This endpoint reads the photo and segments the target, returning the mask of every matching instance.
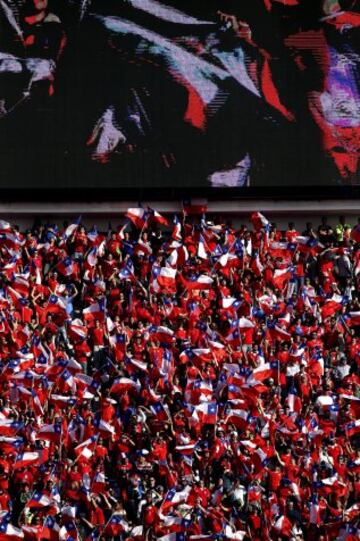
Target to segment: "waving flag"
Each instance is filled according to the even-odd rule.
[[[349,316],[346,320],[346,322],[349,327],[356,326],[360,326],[360,311],[356,311],[358,312],[349,312],[348,316]]]
[[[85,320],[88,321],[92,321],[96,320],[103,321],[105,320],[105,303],[101,302],[97,302],[92,304],[88,307],[83,310],[83,315]]]
[[[243,431],[247,429],[248,426],[249,412],[239,409],[241,410],[230,410],[227,415],[225,420],[226,424],[233,424],[238,428]]]
[[[321,309],[321,312],[322,318],[330,317],[336,314],[342,307],[345,301],[344,297],[340,295],[336,294],[335,294],[329,299],[327,299]]]
[[[39,439],[53,442],[54,443],[58,443],[60,442],[62,430],[61,429],[61,425],[55,424],[49,424],[42,427],[41,427],[37,434],[36,439]]]
[[[195,409],[198,415],[199,419],[202,424],[216,424],[217,421],[218,407],[216,403],[217,402],[207,403],[208,402],[195,406]]]
[[[274,453],[272,449],[268,449],[264,451],[263,449],[259,447],[253,454],[252,457],[253,462],[256,474],[257,473],[258,473],[264,468],[267,466],[270,460]]]
[[[120,515],[114,514],[110,519],[107,524],[104,533],[112,537],[116,537],[124,531],[128,531],[129,526],[125,519]]]
[[[172,239],[173,239],[180,242],[182,239],[182,228],[181,223],[177,215],[175,215],[174,218],[173,224]]]
[[[65,231],[63,236],[64,240],[67,240],[75,233],[79,226],[81,222],[81,215],[76,221],[68,226]]]
[[[264,363],[259,366],[253,370],[248,380],[248,384],[250,381],[261,382],[271,377],[274,377],[274,372],[277,368],[277,363],[275,363],[275,365],[271,363]]]
[[[153,415],[157,420],[162,422],[164,421],[168,421],[170,417],[170,413],[166,404],[163,404],[159,402],[150,406],[150,410]]]
[[[141,229],[143,229],[146,225],[150,216],[150,212],[142,208],[129,208],[125,214],[126,217],[129,218],[136,228]]]
[[[289,538],[291,537],[292,524],[290,520],[284,515],[281,515],[276,521],[274,524],[274,530],[280,534],[285,536]]]
[[[28,277],[28,275],[24,275],[16,274],[13,279],[11,283],[11,288],[24,298],[28,298],[29,297],[30,289],[30,283]]]
[[[71,277],[77,274],[79,267],[78,269],[78,264],[70,257],[66,257],[58,263],[57,262],[56,268],[58,272],[62,275],[66,277]]]
[[[46,539],[48,541],[58,541],[59,539],[59,534],[60,528],[53,516],[47,516],[45,519],[41,535],[42,539]]]
[[[182,503],[186,503],[189,497],[191,491],[191,487],[187,486],[182,491],[177,491],[174,489],[169,490],[167,494],[161,507],[161,511],[163,512],[173,507]]]
[[[23,428],[23,423],[15,421],[11,419],[0,419],[0,435],[7,436],[12,436],[16,435],[19,430]]]
[[[153,222],[166,226],[170,225],[169,224],[168,220],[160,214],[155,210],[152,210],[151,219]]]
[[[253,259],[250,266],[251,270],[253,271],[256,276],[261,276],[264,270],[264,267],[261,262],[259,254],[257,254]]]
[[[270,225],[270,222],[259,212],[255,212],[251,215],[250,220],[255,230],[259,230],[266,227],[266,226]]]
[[[136,282],[137,280],[134,274],[134,269],[132,263],[128,261],[120,270],[118,275],[121,280],[128,280],[132,282]]]
[[[69,335],[73,338],[80,339],[84,339],[86,338],[88,334],[88,330],[86,326],[82,324],[82,320],[76,319],[78,320],[73,320],[70,324],[68,328],[69,330]]]
[[[195,276],[189,279],[184,279],[184,284],[186,289],[190,290],[194,289],[201,290],[211,289],[213,283],[213,279],[206,275],[201,275],[199,276]]]
[[[4,522],[0,524],[0,541],[20,541],[24,539],[24,534],[22,530],[6,522]]]
[[[272,281],[274,286],[278,289],[283,290],[286,284],[293,276],[294,269],[293,267],[289,267],[285,269],[276,269],[273,275]]]
[[[161,343],[168,344],[172,344],[174,339],[175,334],[173,330],[167,327],[163,326],[153,326],[149,328],[150,337],[153,339],[157,340]]]
[[[192,456],[194,453],[196,447],[196,443],[188,443],[190,444],[178,445],[176,446],[174,450],[178,453],[187,456]]]
[[[34,492],[32,496],[27,502],[25,507],[32,508],[41,508],[48,507],[55,504],[54,503],[47,495],[46,495],[40,492]]]
[[[115,428],[107,422],[101,419],[100,419],[96,421],[95,420],[94,425],[101,437],[104,438],[111,437],[115,432]]]
[[[15,470],[25,468],[30,465],[35,465],[37,466],[41,464],[46,461],[46,453],[43,451],[36,451],[32,452],[25,452],[17,456],[17,458],[13,466]]]
[[[12,230],[12,228],[11,224],[3,220],[0,220],[0,231],[1,233],[8,232]]]
[[[349,437],[351,437],[359,433],[360,433],[360,419],[358,419],[345,425],[345,429],[348,436]]]
[[[141,390],[141,386],[139,382],[125,377],[121,377],[123,378],[116,379],[110,389],[110,393],[113,394],[122,394],[130,390],[137,391]]]
[[[90,459],[93,456],[94,450],[97,444],[98,438],[98,436],[93,436],[75,447],[74,451],[77,456],[78,457],[82,457],[86,459]]]
[[[177,270],[172,268],[166,267],[162,267],[157,277],[157,281],[159,285],[163,288],[167,290],[169,289],[173,291],[176,291],[176,278]]]
[[[291,334],[274,323],[268,323],[268,329],[270,333],[271,338],[274,340],[285,341],[289,341],[291,338]]]
[[[186,537],[184,533],[180,532],[175,532],[160,537],[159,539],[158,537],[158,541],[186,541],[187,538]]]
[[[47,313],[62,314],[66,315],[66,309],[67,305],[65,300],[61,297],[54,294],[51,294],[49,298],[48,305],[46,309]]]

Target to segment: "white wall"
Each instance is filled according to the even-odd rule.
[[[236,200],[210,201],[208,205],[208,214],[219,214],[226,219],[232,220],[235,226],[248,222],[250,213],[257,210],[264,213],[268,219],[277,223],[279,228],[286,228],[288,221],[295,221],[297,228],[304,228],[306,222],[310,221],[317,226],[320,222],[321,216],[328,215],[329,223],[336,224],[339,215],[344,214],[350,224],[355,224],[360,213],[360,200],[289,201],[261,200],[256,201]],[[19,225],[23,229],[31,226],[35,217],[44,221],[61,225],[64,220],[74,219],[81,215],[86,228],[95,224],[101,229],[107,230],[109,221],[115,226],[123,222],[123,213],[130,207],[135,207],[139,204],[133,201],[89,203],[85,202],[67,203],[60,202],[48,203],[0,203],[0,218]],[[182,203],[178,201],[143,202],[144,206],[148,205],[163,213],[181,213]]]

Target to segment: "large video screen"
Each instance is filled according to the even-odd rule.
[[[233,188],[285,186],[342,186],[359,184],[360,130],[360,2],[355,0],[60,0],[0,0],[0,188],[46,187],[137,188],[184,187]]]

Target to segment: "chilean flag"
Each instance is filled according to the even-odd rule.
[[[49,298],[49,303],[47,307],[47,312],[50,313],[65,313],[66,315],[66,303],[63,298],[58,296],[54,294],[51,294]]]
[[[150,213],[146,210],[142,208],[129,208],[125,214],[126,217],[129,218],[136,228],[141,229],[143,229],[147,223],[148,220],[150,216]]]
[[[14,464],[12,468],[16,470],[19,469],[24,468],[30,465],[39,465],[46,461],[46,454],[42,451],[35,451],[31,452],[25,452],[17,456],[16,462]]]
[[[345,429],[348,436],[351,437],[359,433],[360,433],[360,419],[358,419],[345,425]]]
[[[268,328],[272,339],[274,340],[285,341],[289,341],[291,338],[291,334],[287,332],[287,331],[276,325],[277,324],[273,325],[268,324]]]
[[[50,425],[45,425],[41,427],[37,434],[36,439],[44,440],[49,441],[55,443],[59,443],[61,438],[61,425],[57,424],[48,424]]]
[[[189,444],[181,445],[177,445],[174,450],[180,454],[184,455],[189,456],[193,455],[194,452],[196,447],[196,443],[191,443]]]
[[[243,329],[250,329],[255,327],[254,323],[250,320],[244,317],[241,317],[238,322],[238,326],[240,330]]]
[[[242,410],[230,410],[226,418],[226,424],[230,423],[235,425],[238,429],[245,430],[248,426],[249,412]]]
[[[172,239],[173,239],[180,242],[182,239],[182,228],[181,223],[177,215],[175,215],[174,218],[173,225],[174,223],[172,234]]]
[[[255,212],[251,215],[250,220],[255,230],[259,230],[266,227],[266,226],[270,225],[270,222],[259,212]]]
[[[187,538],[185,534],[181,532],[173,532],[175,533],[170,533],[159,538],[158,537],[158,541],[186,541]]]
[[[207,260],[208,258],[208,256],[206,248],[207,247],[206,242],[203,236],[201,234],[200,237],[198,247],[197,256],[201,259]]]
[[[76,398],[69,396],[55,394],[51,394],[49,400],[52,404],[53,403],[59,407],[62,408],[69,406],[73,406],[76,404],[77,400]]]
[[[94,422],[94,426],[97,428],[98,432],[102,438],[104,438],[111,437],[115,432],[115,428],[107,422],[101,419]]]
[[[260,472],[264,467],[266,467],[270,459],[273,455],[272,451],[265,452],[264,450],[259,447],[254,453],[252,457],[252,458],[256,473]]]
[[[283,290],[287,281],[292,278],[294,269],[291,267],[289,267],[285,269],[276,269],[273,275],[272,282],[273,280],[273,285],[277,288],[281,290]]]
[[[166,267],[162,267],[157,277],[157,281],[160,286],[166,289],[176,290],[176,278],[177,270],[172,268]]]
[[[114,514],[109,520],[106,526],[105,531],[104,533],[110,536],[115,537],[119,536],[120,533],[128,530],[128,524],[122,516]]]
[[[98,259],[97,255],[98,253],[98,247],[93,247],[89,252],[87,256],[86,261],[87,265],[91,268],[93,268],[96,266]]]
[[[15,276],[11,284],[13,290],[14,290],[18,293],[23,297],[27,298],[29,296],[30,290],[30,286],[29,281],[26,276],[19,275],[15,275]]]
[[[260,257],[258,253],[255,258],[252,260],[250,268],[254,273],[257,276],[261,276],[263,272],[264,268],[260,260]]]
[[[163,405],[160,401],[150,406],[150,408],[151,412],[158,421],[168,421],[170,416],[170,412],[168,410],[167,405]]]
[[[119,274],[118,275],[121,280],[128,280],[134,282],[138,281],[137,280],[134,273],[134,268],[132,263],[129,259],[128,262],[119,270]]]
[[[12,228],[11,224],[3,220],[0,220],[0,231],[1,233],[8,232],[12,230]]]
[[[158,541],[186,541],[187,537],[186,536],[183,532],[173,532],[175,533],[170,533],[159,538],[158,537]]]
[[[78,458],[79,457],[83,457],[89,460],[92,456],[96,445],[98,440],[98,436],[92,436],[92,437],[86,440],[74,448],[74,451]]]
[[[276,521],[274,525],[274,529],[282,535],[286,536],[290,538],[291,536],[292,524],[288,518],[286,516],[282,515]]]
[[[200,361],[203,363],[211,362],[213,359],[213,354],[211,349],[209,348],[198,348],[192,350],[193,355]]]
[[[92,304],[88,307],[83,310],[84,319],[87,321],[91,321],[95,320],[104,321],[105,317],[105,304],[97,302]]]
[[[42,508],[51,506],[54,503],[49,497],[44,494],[40,492],[35,492],[27,503],[26,506],[30,508]]]
[[[78,266],[76,262],[70,257],[66,257],[66,258],[57,263],[56,268],[59,273],[66,277],[70,277],[76,274],[78,270]]]
[[[218,407],[216,403],[215,402],[213,403],[204,403],[199,405],[195,407],[197,413],[198,413],[200,421],[203,424],[216,424],[217,420],[217,415]]]
[[[23,539],[24,539],[24,534],[22,530],[6,522],[4,522],[0,524],[0,541],[19,541]]]
[[[186,503],[189,497],[191,491],[191,487],[187,486],[181,491],[176,492],[176,488],[169,490],[161,507],[161,510],[164,511],[174,506],[182,503]]]
[[[152,221],[165,226],[168,226],[169,224],[168,220],[160,214],[155,210],[152,210],[152,214],[151,217]]]
[[[24,427],[23,423],[15,421],[11,419],[0,419],[0,435],[8,436],[12,436],[16,435],[19,430]]]
[[[68,226],[65,231],[63,236],[64,240],[66,240],[68,239],[74,234],[81,222],[81,215],[76,221]]]
[[[199,290],[204,290],[211,289],[213,283],[213,279],[206,275],[201,275],[197,277],[194,277],[188,280],[184,280],[185,284],[184,284],[186,289],[190,290],[194,289]]]
[[[54,517],[50,516],[47,516],[45,520],[41,536],[42,539],[45,539],[49,541],[58,541],[60,528],[56,521],[55,521]]]
[[[73,320],[73,321],[69,326],[69,334],[78,339],[84,339],[88,336],[88,331],[87,327],[82,324],[81,320]]]
[[[44,539],[41,534],[43,529],[42,525],[38,525],[36,526],[22,526],[22,530],[24,534],[25,541],[38,541],[40,538],[40,534],[42,539]]]
[[[327,317],[332,316],[341,309],[343,305],[344,299],[341,295],[335,294],[331,297],[331,298],[327,300],[321,309],[321,314],[323,319]]]
[[[131,390],[139,391],[141,387],[141,385],[130,378],[122,377],[123,378],[116,379],[110,389],[110,393],[115,394],[121,394]]]
[[[264,363],[259,366],[255,369],[253,371],[249,378],[249,380],[259,382],[263,381],[271,377],[273,377],[274,373],[274,368],[271,363]]]
[[[178,247],[172,251],[167,260],[167,263],[172,267],[182,267],[184,264],[189,258],[189,254],[187,249],[186,246],[180,246]]]
[[[347,315],[350,317],[346,320],[347,325],[350,326],[360,326],[360,311],[356,312],[351,312]]]
[[[150,334],[153,338],[157,340],[161,343],[170,344],[173,342],[174,336],[174,331],[164,326],[152,326],[149,330]]]

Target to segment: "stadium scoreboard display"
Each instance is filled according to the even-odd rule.
[[[0,0],[0,188],[176,188],[253,188],[299,186],[351,186],[359,184],[360,130],[359,55],[360,5],[358,1],[324,0],[161,0],[93,1]]]

